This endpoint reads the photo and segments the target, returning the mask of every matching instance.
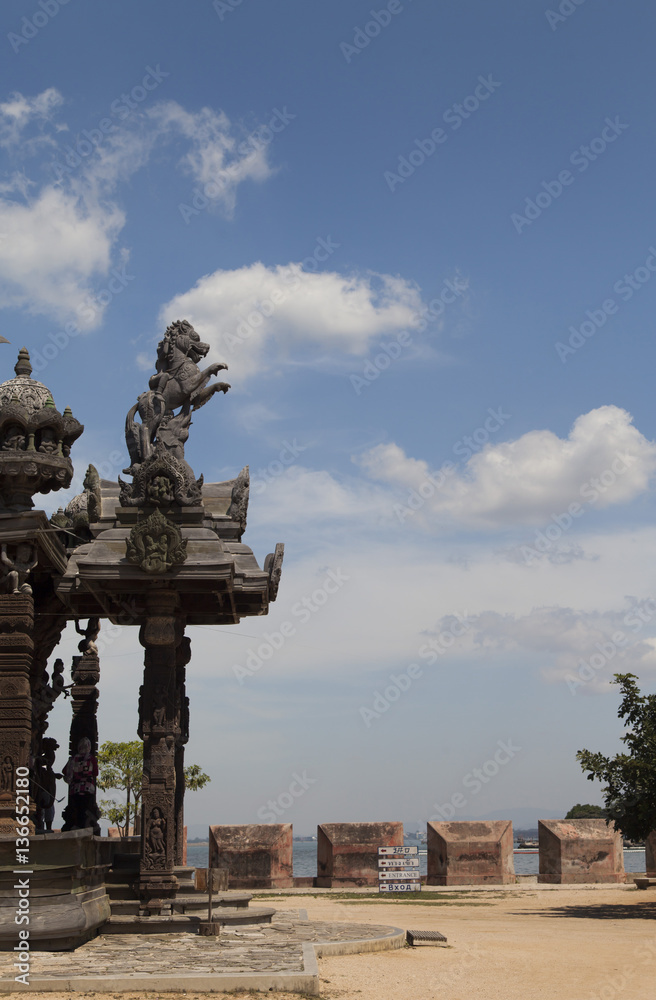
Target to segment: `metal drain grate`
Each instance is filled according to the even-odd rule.
[[[413,946],[417,944],[431,944],[444,943],[448,940],[444,935],[437,931],[415,930],[406,930],[406,939],[409,945]]]

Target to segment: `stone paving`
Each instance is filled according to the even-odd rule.
[[[390,934],[390,926],[307,920],[305,910],[279,910],[271,924],[246,925],[222,929],[219,938],[203,937],[187,933],[132,935],[115,934],[98,937],[72,952],[33,952],[30,961],[30,977],[68,980],[87,976],[121,978],[155,975],[192,975],[235,973],[300,973],[304,971],[303,943],[368,941]],[[0,988],[14,977],[13,963],[16,957],[10,953],[0,953]]]

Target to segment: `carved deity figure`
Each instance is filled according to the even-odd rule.
[[[230,385],[220,382],[208,385],[209,380],[228,365],[214,362],[202,371],[198,364],[209,352],[209,344],[204,343],[188,321],[175,321],[168,327],[157,351],[156,373],[149,379],[149,390],[140,395],[137,402],[130,410],[126,419],[126,440],[131,461],[131,469],[124,470],[129,473],[157,452],[161,451],[184,463],[184,445],[188,437],[192,411],[202,407],[216,391],[228,392]],[[134,420],[138,413],[141,423]],[[180,406],[180,413],[173,413]]]
[[[54,772],[55,753],[60,746],[54,738],[45,738],[42,742],[41,752],[36,760],[33,781],[36,810],[36,834],[51,832],[55,811],[56,779],[61,779],[64,775]]]
[[[25,434],[21,427],[16,424],[10,424],[5,431],[1,447],[2,451],[15,450],[25,450]]]
[[[187,559],[186,549],[187,540],[183,538],[177,525],[162,515],[159,510],[155,510],[149,517],[134,526],[126,542],[126,553],[128,561],[139,566],[146,572],[152,574],[164,573],[173,566],[181,564]]]
[[[54,703],[63,691],[65,697],[69,697],[63,678],[64,667],[63,660],[58,658],[53,665],[51,681],[49,685],[47,671],[44,670],[43,678],[35,687],[32,694],[32,704],[33,726],[37,732],[42,733],[47,729],[47,717]]]
[[[168,546],[168,536],[164,533],[158,537],[147,533],[144,538],[145,557],[143,563],[143,567],[146,572],[154,573],[165,572],[167,568]]]
[[[62,693],[64,693],[65,698],[68,697],[68,692],[64,683],[64,664],[62,658],[57,658],[54,663],[51,680],[51,685],[54,695],[54,700]]]
[[[37,565],[38,559],[35,548],[31,543],[21,542],[16,547],[16,554],[14,558],[10,558],[7,552],[7,544],[3,542],[0,552],[0,563],[2,574],[2,584],[5,592],[16,594],[22,593],[32,595],[32,589],[26,581],[31,570]]]
[[[159,807],[154,807],[151,812],[151,816],[147,821],[145,834],[146,840],[146,855],[148,866],[154,868],[163,866],[166,854],[165,843],[166,821]]]
[[[170,478],[166,476],[156,476],[148,483],[147,492],[149,501],[154,502],[171,502],[174,498],[172,483]]]
[[[155,687],[153,703],[153,723],[157,726],[163,726],[165,721],[166,713],[166,694],[164,686],[159,682]]]
[[[41,432],[41,439],[38,448],[38,452],[49,454],[56,454],[59,449],[59,441],[56,432],[51,428],[45,426]]]
[[[79,624],[79,620],[75,619],[75,628],[78,634],[84,636],[78,645],[79,651],[84,655],[88,653],[95,656],[98,655],[97,639],[100,631],[100,619],[97,617],[92,617],[88,619],[86,628],[82,629]]]
[[[14,783],[14,766],[11,757],[7,755],[0,766],[0,793],[5,792],[12,792]]]

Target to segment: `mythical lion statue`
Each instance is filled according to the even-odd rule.
[[[149,379],[149,390],[140,395],[137,402],[129,411],[126,420],[126,440],[132,466],[124,471],[129,474],[157,451],[167,453],[184,464],[184,445],[188,437],[192,411],[201,407],[218,391],[227,392],[230,386],[222,381],[208,384],[210,379],[228,365],[214,362],[202,371],[198,364],[209,352],[209,344],[204,343],[188,321],[179,320],[169,325],[157,349],[156,373]],[[179,413],[173,413],[179,407]],[[135,419],[138,414],[140,422]]]

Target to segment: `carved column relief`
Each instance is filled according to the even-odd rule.
[[[176,651],[176,670],[175,713],[179,731],[176,736],[175,751],[175,772],[176,776],[175,793],[175,865],[184,865],[184,799],[185,787],[184,764],[185,745],[189,738],[189,700],[186,696],[186,666],[189,662],[191,657],[191,646],[189,637],[183,637],[181,642]]]
[[[66,616],[64,606],[54,592],[53,581],[40,579],[34,586],[35,625],[33,638],[34,648],[31,677],[33,712],[32,755],[35,760],[40,756],[42,739],[48,728],[48,716],[63,687],[63,681],[58,670],[49,678],[47,668],[48,660],[59,641],[66,624]]]
[[[90,635],[78,645],[82,655],[72,657],[72,685],[70,691],[72,703],[72,719],[70,733],[70,756],[76,753],[80,739],[85,737],[90,740],[92,756],[97,756],[98,744],[98,736],[97,713],[99,696],[100,665],[96,641],[99,630],[99,619],[90,619],[88,628],[92,628]],[[93,628],[92,623],[98,627]]]
[[[178,612],[178,597],[174,591],[153,589],[147,596],[146,622],[140,629],[140,641],[145,649],[144,682],[141,691],[139,733],[144,743],[144,763],[140,875],[139,887],[142,912],[154,914],[166,911],[171,897],[175,895],[177,880],[174,873],[176,813],[175,805],[176,771],[175,762],[176,742],[180,734],[180,711],[176,712],[176,681],[178,662],[176,651],[181,642],[184,624]]]
[[[0,835],[15,836],[15,773],[17,767],[29,767],[32,724],[32,709],[30,685],[30,675],[33,652],[34,608],[32,594],[18,593],[0,596]]]

